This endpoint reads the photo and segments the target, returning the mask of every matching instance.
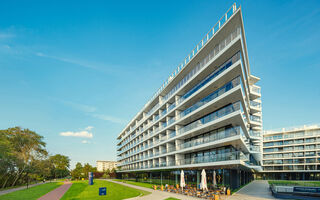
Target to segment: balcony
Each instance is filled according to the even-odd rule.
[[[241,103],[240,102],[236,102],[236,103],[231,104],[208,115],[190,124],[185,126],[186,127],[180,128],[177,132],[177,134],[180,135],[185,133],[191,130],[199,127],[204,125],[204,124],[208,123],[225,116],[231,113],[242,109]]]
[[[262,108],[261,104],[261,100],[257,101],[256,100],[254,101],[250,101],[250,105],[251,113],[254,113],[252,114],[259,112],[261,112]]]
[[[186,165],[204,163],[209,163],[216,162],[227,161],[238,160],[245,161],[249,160],[247,156],[243,153],[239,151],[235,151],[237,152],[231,152],[218,154],[214,155],[204,156],[192,158],[188,158],[177,160],[177,163],[175,163],[179,166],[182,165]]]
[[[261,89],[260,87],[255,85],[251,85],[250,88],[250,99],[251,99],[253,100],[261,97]]]
[[[179,145],[180,149],[190,148],[191,147],[195,147],[199,145],[207,143],[216,141],[230,137],[232,137],[238,135],[244,135],[240,126],[238,126],[236,127],[229,128],[227,129],[222,131],[218,131],[214,133],[209,133],[211,134],[207,136],[209,137],[205,137],[193,140]]]

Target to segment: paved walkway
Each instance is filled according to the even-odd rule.
[[[59,200],[65,193],[70,188],[72,184],[71,182],[65,182],[64,184],[52,191],[39,198],[38,200]]]
[[[2,195],[16,191],[22,190],[27,188],[27,187],[28,186],[23,186],[15,188],[14,188],[0,191],[0,196]],[[28,188],[29,188],[39,185],[43,184],[45,183],[42,182],[38,183],[29,185]]]
[[[109,180],[105,180],[108,181],[119,184],[129,187],[137,189],[146,191],[151,192],[151,194],[140,197],[136,197],[128,199],[129,200],[163,200],[167,198],[172,197],[183,200],[203,200],[203,199],[184,195],[167,192],[163,191],[155,190],[143,187],[133,185],[115,181]]]
[[[269,190],[269,185],[267,181],[263,180],[255,180],[250,183],[242,188],[237,192],[231,196],[226,199],[229,200],[266,200],[277,199],[275,198],[274,198]]]

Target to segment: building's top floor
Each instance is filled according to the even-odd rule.
[[[245,54],[247,54],[246,48],[246,43],[244,35],[244,30],[241,9],[236,7],[235,3],[223,16],[216,24],[196,46],[191,52],[178,67],[169,77],[165,82],[146,105],[137,114],[127,125],[121,132],[116,139],[120,140],[118,146],[122,140],[126,138],[138,127],[144,122],[146,118],[160,107],[163,103],[168,102],[173,99],[174,93],[180,88],[177,88],[187,81],[186,79],[188,78],[190,73],[193,73],[193,69],[205,56],[205,52],[209,51],[209,49],[218,44],[224,37],[232,32],[236,26],[241,28],[241,32],[243,36],[243,45],[245,49]],[[252,85],[259,81],[259,78],[251,75],[250,70],[249,64],[248,64],[246,69],[249,77],[248,80],[248,84]],[[246,62],[249,63],[248,59],[248,55],[244,55]],[[261,88],[257,87],[258,91]]]
[[[295,138],[301,138],[319,136],[320,138],[320,125],[318,124],[315,124],[311,125],[306,125],[295,127],[284,128],[273,130],[264,131],[263,137],[263,141],[265,142],[268,141],[281,140],[285,140]]]

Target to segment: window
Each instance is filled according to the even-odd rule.
[[[306,163],[315,163],[316,161],[316,159],[314,158],[307,158],[306,161]]]
[[[288,141],[284,141],[284,145],[289,145],[294,143],[294,141],[292,140],[286,140]]]
[[[292,164],[293,163],[293,159],[286,159],[282,162],[285,164]]]
[[[304,150],[304,146],[302,145],[300,146],[295,146],[295,148],[293,149],[298,150]]]
[[[312,156],[316,156],[316,155],[315,151],[311,151],[309,152],[305,152],[305,156],[307,157]]]

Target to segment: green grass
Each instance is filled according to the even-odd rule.
[[[65,193],[61,200],[75,200],[86,199],[84,200],[91,199],[107,199],[118,200],[135,197],[137,196],[150,194],[150,192],[135,189],[110,182],[102,180],[94,180],[94,184],[90,186],[89,184],[88,186],[88,181],[74,181],[72,185],[69,190]],[[99,188],[101,187],[107,187],[107,195],[105,196],[99,196]]]
[[[297,186],[303,186],[316,187],[320,187],[320,181],[295,181],[279,180],[271,180],[267,182],[270,184],[279,185],[290,186],[288,185]]]
[[[140,182],[131,181],[116,179],[113,180],[116,181],[121,182],[129,184],[143,187],[151,189],[153,189],[153,185],[155,184]]]
[[[13,192],[3,195],[0,196],[0,200],[27,200],[25,199],[31,200],[35,200],[39,198],[49,192],[60,186],[63,183],[55,182],[51,182],[53,183],[48,183],[32,187],[28,189],[25,189]]]
[[[176,198],[171,197],[164,200],[181,200]]]

